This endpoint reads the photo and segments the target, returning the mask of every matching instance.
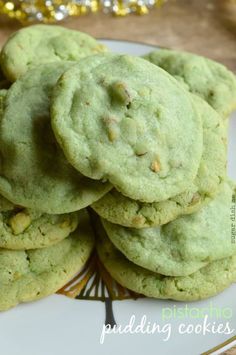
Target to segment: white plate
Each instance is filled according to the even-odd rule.
[[[215,324],[215,329],[221,322],[225,325],[227,321],[231,330],[236,328],[236,283],[224,292],[217,296],[205,301],[191,303],[187,304],[178,302],[147,299],[113,301],[113,312],[116,322],[123,328],[129,324],[131,317],[135,315],[135,323],[133,329],[146,317],[146,324],[143,330],[147,330],[148,323],[153,326],[156,322],[162,329],[162,333],[157,331],[153,334],[144,334],[140,332],[135,334],[110,334],[105,336],[104,344],[100,344],[100,339],[105,319],[105,304],[100,301],[83,300],[71,299],[62,295],[54,295],[38,302],[21,305],[11,310],[0,314],[0,353],[4,355],[75,355],[79,354],[110,355],[127,354],[131,355],[156,354],[166,354],[197,355],[210,349],[236,335],[235,331],[231,334],[221,334],[211,331],[205,335],[192,333],[188,334],[180,334],[179,329],[180,324],[183,323],[185,328],[189,325],[194,326],[199,330],[204,321],[203,317],[196,318],[196,314],[200,312],[208,314],[211,327]],[[120,41],[100,40],[116,52],[141,55],[153,50],[153,46],[142,44]],[[236,180],[236,164],[235,160],[236,144],[236,119],[230,121],[229,164],[229,175]],[[176,317],[174,311],[183,311],[185,306],[189,308],[184,311],[188,313],[184,318]],[[106,303],[108,317],[110,314],[111,304]],[[168,342],[164,340],[171,329],[171,333]],[[167,315],[164,320],[162,314]]]

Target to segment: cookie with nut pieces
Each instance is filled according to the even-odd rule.
[[[129,227],[140,228],[151,227],[166,224],[181,215],[189,214],[197,211],[212,200],[218,192],[221,182],[226,179],[226,163],[227,149],[226,138],[227,134],[225,126],[228,120],[222,121],[221,117],[209,104],[199,97],[193,96],[194,102],[203,122],[203,152],[197,175],[194,180],[183,193],[179,194],[164,201],[150,203],[146,203],[136,200],[130,199],[114,189],[109,192],[99,200],[92,204],[92,208],[102,217],[113,223]]]
[[[110,55],[106,54],[90,57],[83,59],[64,73],[59,80],[54,90],[51,107],[52,127],[57,140],[69,162],[80,172],[86,176],[96,180],[109,181],[119,191],[126,196],[145,202],[162,201],[183,192],[196,176],[202,155],[202,123],[189,93],[184,90],[174,78],[161,69],[140,58],[123,55]]]

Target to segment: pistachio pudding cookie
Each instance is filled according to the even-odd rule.
[[[150,271],[135,264],[128,260],[109,240],[101,226],[97,229],[100,237],[97,243],[97,249],[101,260],[107,270],[116,281],[123,286],[133,291],[149,297],[160,299],[171,299],[181,301],[195,301],[211,297],[221,292],[236,281],[236,255],[209,263],[209,264],[188,276],[182,276],[176,277],[166,276]]]
[[[0,248],[15,249],[13,250],[43,248],[57,243],[70,235],[77,227],[84,214],[84,210],[68,214],[52,215],[54,214],[45,214],[31,210],[25,209],[21,210],[18,209],[0,213]]]
[[[65,28],[60,26],[38,25],[34,25],[20,30],[12,34],[2,49],[0,59],[2,69],[6,77],[13,82],[30,69],[37,66],[45,63],[65,61],[77,61],[84,57],[97,53],[107,51],[106,47],[87,34]]]
[[[210,203],[202,208],[199,212],[189,215],[181,217],[167,224],[160,227],[148,228],[142,229],[128,228],[113,224],[104,220],[102,222],[106,232],[112,243],[132,262],[149,270],[168,276],[186,276],[191,274],[213,261],[231,256],[236,253],[236,244],[233,244],[231,238],[231,221],[229,212],[232,205],[232,199],[236,192],[235,187],[232,183],[226,182],[222,184],[219,194]]]
[[[112,190],[99,200],[92,204],[92,208],[102,217],[113,223],[119,224],[124,226],[138,228],[150,227],[165,224],[181,215],[192,213],[197,211],[205,204],[210,202],[218,192],[221,181],[225,180],[226,176],[226,157],[227,153],[226,138],[227,133],[225,127],[225,121],[222,121],[222,117],[202,99],[197,96],[192,96],[196,107],[202,119],[203,125],[203,153],[197,175],[193,183],[188,186],[187,190],[178,195],[161,202],[145,203],[131,199],[123,195],[115,189]]]
[[[179,51],[164,49],[156,50],[144,56],[145,59],[162,68],[172,75],[193,93],[198,95],[204,99],[218,112],[226,118],[236,107],[236,78],[234,74],[221,64],[207,58],[199,56],[195,54]]]
[[[184,191],[196,176],[202,154],[202,122],[189,94],[179,84],[173,77],[163,70],[140,58],[123,55],[110,55],[106,54],[82,59],[79,63],[67,70],[60,78],[54,90],[51,109],[52,127],[55,135],[69,162],[80,172],[86,176],[96,180],[109,181],[121,193],[131,198],[146,202],[163,201]]]
[[[94,239],[86,211],[80,221],[79,226],[70,236],[55,245],[43,249],[25,250],[14,250],[0,249],[0,310],[6,310],[20,303],[36,300],[47,296],[54,293],[68,282],[84,266],[90,255],[94,246]]]
[[[109,184],[89,179],[83,176],[68,163],[53,134],[50,123],[50,99],[53,87],[62,73],[74,64],[71,62],[57,62],[43,65],[29,71],[12,85],[7,93],[4,110],[0,124],[0,155],[1,159],[0,178],[0,191],[3,196],[15,204],[47,213],[56,214],[67,213],[82,209],[103,196],[111,188]]]

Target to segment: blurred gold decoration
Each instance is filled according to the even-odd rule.
[[[133,13],[140,15],[147,14],[151,8],[161,6],[165,0],[34,0],[14,0],[4,1],[0,0],[0,14],[5,14],[10,17],[18,20],[24,23],[38,22],[51,23],[63,20],[70,16],[79,16],[90,13],[96,12],[100,10],[106,13],[111,13],[117,16],[124,16]]]
[[[231,32],[235,32],[236,28],[236,0],[218,0],[217,4],[218,6],[219,14],[220,12],[221,16],[220,18],[225,27]]]

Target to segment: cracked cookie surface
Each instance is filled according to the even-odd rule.
[[[139,229],[131,228],[127,228],[102,220],[103,225],[110,240],[129,260],[138,265],[152,271],[169,276],[184,276],[192,274],[212,261],[224,258],[229,257],[236,253],[236,244],[233,244],[231,238],[231,221],[229,213],[235,193],[235,186],[230,182],[221,183],[221,188],[217,196],[211,202],[196,213],[178,218],[171,222],[160,227]]]
[[[45,63],[65,61],[77,61],[84,57],[97,53],[106,51],[106,47],[87,34],[65,28],[60,26],[35,25],[30,27],[22,29],[14,33],[8,40],[2,49],[0,60],[4,73],[9,80],[14,81],[30,69],[37,66]]]
[[[67,238],[53,246],[41,249],[22,251],[0,249],[0,310],[6,310],[17,305],[19,303],[36,300],[54,293],[68,282],[84,265],[92,252],[94,245],[94,238],[89,223],[88,215],[84,211],[84,215],[78,228]]]
[[[234,74],[221,64],[207,58],[190,53],[164,49],[160,49],[145,55],[144,58],[162,68],[174,76],[191,92],[198,95],[204,99],[218,112],[226,118],[236,107],[236,79]]]
[[[100,224],[97,229],[100,238],[97,243],[97,248],[99,256],[107,270],[115,280],[123,286],[133,291],[149,297],[161,299],[171,299],[181,301],[195,301],[211,297],[219,293],[236,281],[236,256],[214,261],[189,276],[176,277],[166,276],[148,270],[136,265],[131,262],[117,249],[113,245],[109,240]]]
[[[33,249],[46,247],[57,243],[65,238],[76,229],[77,226],[80,221],[80,216],[83,216],[83,211],[66,214],[55,215],[49,214],[45,214],[31,210],[24,209],[22,210],[17,210],[0,213],[0,248],[14,249],[18,250],[23,249]]]

